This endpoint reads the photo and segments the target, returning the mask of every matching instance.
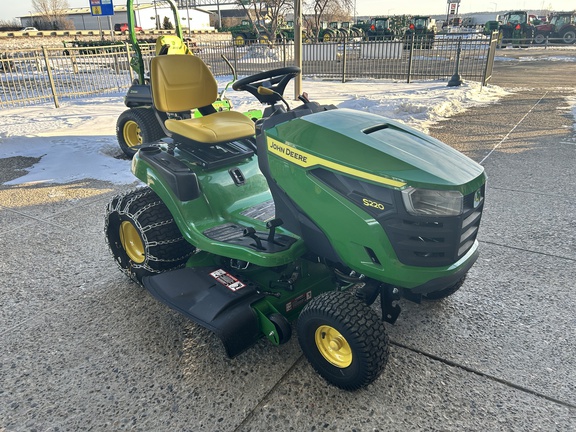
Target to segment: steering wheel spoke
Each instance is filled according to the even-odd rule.
[[[289,81],[301,72],[300,68],[293,66],[280,68],[267,71],[252,75],[236,81],[232,85],[233,89],[239,91],[247,91],[256,97],[262,103],[273,105],[282,99],[276,94],[271,94],[263,95],[258,93],[258,88],[262,86],[270,89],[282,96]]]

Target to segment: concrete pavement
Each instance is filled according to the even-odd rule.
[[[141,288],[127,280],[115,267],[104,243],[103,222],[105,203],[121,188],[91,179],[73,184],[26,187],[0,187],[0,281],[0,431],[138,430],[143,431],[403,431],[426,430],[459,431],[571,431],[576,429],[576,284],[575,279],[576,239],[576,132],[563,95],[576,95],[576,78],[557,70],[567,81],[560,88],[545,81],[534,83],[534,72],[527,72],[528,85],[494,105],[475,108],[440,124],[431,133],[484,164],[490,179],[486,207],[480,233],[481,255],[460,292],[443,301],[418,305],[402,301],[403,311],[395,326],[387,326],[391,341],[391,353],[387,369],[373,385],[352,394],[327,385],[303,358],[296,337],[278,349],[263,341],[234,360],[227,359],[218,338],[156,302]],[[522,88],[523,75],[507,63],[496,66],[493,83]]]

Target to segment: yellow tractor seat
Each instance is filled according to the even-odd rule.
[[[189,49],[187,45],[183,42],[181,38],[175,35],[162,35],[157,38],[155,48],[155,52],[157,56],[167,54],[167,55],[182,54],[192,54]]]
[[[150,73],[153,102],[156,109],[162,112],[171,113],[184,112],[211,105],[218,97],[217,82],[209,69],[199,57],[191,55],[163,55],[152,58]],[[164,125],[168,131],[192,140],[210,145],[249,137],[255,134],[254,122],[248,117],[236,111],[218,111],[202,117],[186,119],[167,119]]]

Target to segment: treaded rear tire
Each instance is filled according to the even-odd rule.
[[[120,269],[132,279],[140,283],[144,276],[155,274],[183,266],[194,251],[194,247],[184,239],[168,209],[155,192],[147,186],[115,196],[107,206],[105,222],[105,233],[108,245],[113,256]],[[134,234],[133,238],[136,248],[132,247],[121,232],[123,227],[127,227]],[[141,250],[142,254],[135,257],[135,251]]]
[[[297,328],[299,343],[306,357],[316,371],[331,384],[346,390],[357,390],[371,383],[376,380],[386,365],[388,356],[388,339],[382,320],[377,316],[376,312],[361,301],[350,294],[345,292],[334,291],[324,293],[310,301],[303,309],[297,321]],[[339,354],[339,348],[334,350],[334,355],[331,359],[331,353],[325,351],[332,351],[332,342],[328,340],[324,341],[323,329],[327,329],[342,337],[343,344],[342,355],[343,361],[338,360]],[[320,336],[320,344],[316,341]]]
[[[117,121],[116,130],[117,140],[122,151],[131,159],[138,150],[133,147],[145,144],[153,143],[165,137],[165,133],[160,124],[152,108],[132,108],[123,112],[119,117]]]

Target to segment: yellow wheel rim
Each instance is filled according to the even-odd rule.
[[[139,264],[145,261],[145,254],[144,245],[140,236],[137,230],[131,222],[127,221],[123,221],[120,226],[120,241],[124,250],[132,261]]]
[[[339,368],[345,368],[351,365],[353,356],[351,348],[347,341],[342,334],[332,327],[327,325],[323,325],[318,327],[315,333],[315,342],[319,351],[326,360],[331,364]]]
[[[267,35],[266,37],[265,35],[260,37],[260,43],[263,44],[267,44],[269,43],[269,39]]]
[[[240,36],[237,36],[235,39],[235,45],[238,46],[243,46],[245,43],[245,41],[244,37]]]
[[[124,126],[123,131],[123,135],[126,143],[129,147],[133,147],[142,144],[141,130],[136,122],[132,121],[127,121]]]
[[[324,34],[323,39],[324,42],[329,42],[331,38],[330,34]]]

